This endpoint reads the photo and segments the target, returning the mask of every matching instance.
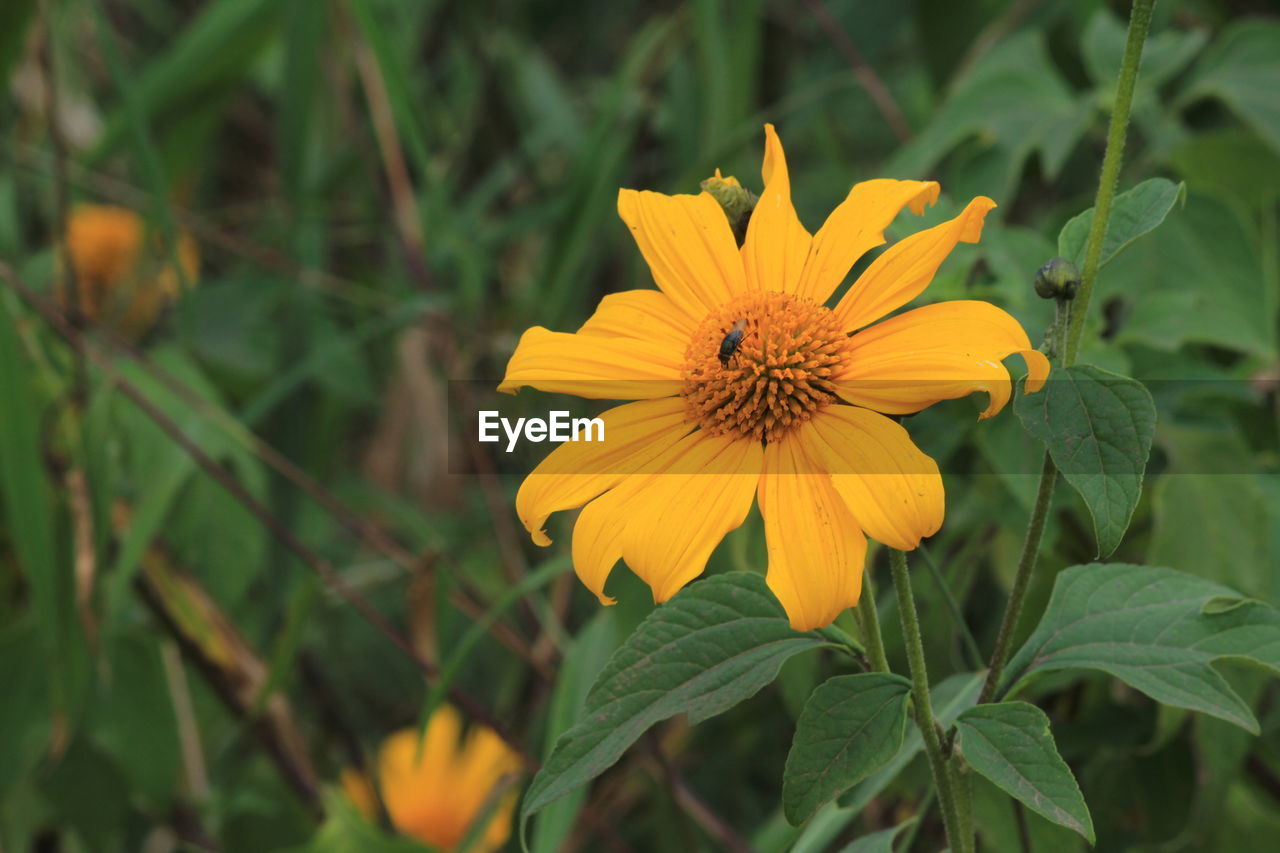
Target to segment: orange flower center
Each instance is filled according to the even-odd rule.
[[[712,434],[727,434],[773,442],[787,431],[811,418],[814,412],[836,401],[833,378],[849,357],[848,337],[830,310],[799,297],[775,292],[744,293],[707,316],[695,332],[687,349],[683,393],[689,418]]]

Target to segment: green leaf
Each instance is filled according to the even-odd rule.
[[[1059,755],[1050,730],[1048,717],[1038,708],[1023,701],[975,706],[961,714],[957,722],[958,745],[961,753],[972,768],[1006,792],[1049,820],[1074,830],[1093,843],[1095,835],[1090,814],[1071,770]]]
[[[1171,569],[1122,564],[1091,564],[1069,568],[1060,574],[1041,622],[1009,664],[1004,682],[1007,694],[1016,692],[1038,676],[1049,672],[1077,669],[1104,671],[1157,701],[1210,714],[1257,733],[1260,729],[1252,712],[1211,664],[1222,658],[1244,658],[1280,674],[1280,613],[1264,603],[1253,601],[1222,611],[1222,597],[1241,597],[1227,587]]]
[[[886,171],[895,174],[924,174],[957,146],[976,135],[982,145],[999,156],[993,165],[1003,171],[1005,186],[1011,186],[1026,159],[1038,151],[1046,174],[1052,177],[1059,171],[1087,125],[1095,109],[1091,101],[1075,96],[1051,61],[1042,33],[1031,29],[1003,40],[979,59],[972,69],[954,83],[946,100],[923,131],[901,149]]]
[[[1275,151],[1280,152],[1280,99],[1276,96],[1280,88],[1280,23],[1263,19],[1240,20],[1224,31],[1198,65],[1193,81],[1183,99],[1187,101],[1202,97],[1214,97],[1219,99],[1264,138]]]
[[[1112,343],[1139,344],[1166,351],[1176,350],[1186,343],[1206,343],[1274,359],[1276,335],[1271,294],[1262,284],[1267,280],[1266,249],[1258,237],[1258,228],[1235,207],[1207,193],[1191,193],[1184,208],[1154,232],[1117,257],[1107,275],[1100,277],[1093,296],[1096,303],[1117,299],[1128,309]]]
[[[908,728],[902,747],[889,763],[841,797],[840,806],[858,813],[895,778],[923,749],[923,742],[917,727]],[[950,726],[958,717],[961,712],[976,703],[985,677],[984,673],[964,673],[953,675],[931,687],[932,702],[937,720],[944,727]]]
[[[774,678],[782,662],[797,653],[825,644],[816,634],[792,631],[785,614],[760,575],[732,571],[692,585],[649,615],[610,660],[587,697],[585,717],[559,739],[550,757],[528,788],[522,808],[521,821],[599,775],[619,759],[623,752],[655,723],[683,712],[695,724],[727,709],[756,693]]]
[[[1162,178],[1152,178],[1119,195],[1114,199],[1100,258],[1099,270],[1104,267],[1129,245],[1161,224],[1175,204],[1185,199],[1185,185]],[[1058,254],[1083,267],[1086,241],[1093,217],[1093,207],[1066,222],[1058,236]]]
[[[615,610],[602,608],[576,636],[559,669],[548,713],[546,744],[548,756],[552,750],[553,741],[570,728],[583,711],[588,690],[620,642]],[[531,848],[534,853],[554,853],[564,846],[585,800],[586,790],[578,790],[543,809],[534,827]]]
[[[1111,554],[1120,543],[1137,504],[1154,431],[1156,415],[1153,398],[1140,382],[1088,365],[1077,365],[1055,370],[1041,392],[1019,395],[1014,408],[1026,429],[1045,444],[1060,472],[1084,499],[1093,520],[1100,557]]]
[[[799,718],[783,776],[783,804],[788,820],[797,825],[808,819],[821,806],[890,761],[901,747],[906,716],[906,706],[911,684],[903,677],[885,673],[868,673],[830,678],[812,693]]]
[[[840,853],[893,853],[893,846],[897,836],[915,823],[917,819],[912,818],[892,828],[871,833],[858,838],[848,845],[841,849]]]

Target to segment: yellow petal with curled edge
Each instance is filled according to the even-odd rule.
[[[832,483],[861,529],[870,537],[891,547],[906,550],[915,548],[922,538],[934,534],[942,524],[945,508],[943,484],[936,462],[916,447],[903,427],[885,416],[858,407],[835,405],[816,413],[805,429],[806,447],[817,463],[830,473]]]
[[[857,604],[860,594],[867,541],[827,473],[813,459],[809,449],[811,425],[805,424],[765,447],[758,493],[759,508],[764,521],[768,555],[767,584],[782,604],[794,629],[803,632],[828,625],[844,610]]]
[[[1012,394],[1009,372],[1000,362],[1013,353],[1021,354],[1029,370],[1026,391],[1035,392],[1043,386],[1050,369],[1048,359],[1031,345],[1027,335],[1015,318],[996,306],[981,301],[955,300],[926,306],[905,312],[859,332],[850,339],[851,353],[845,368],[834,377],[836,393],[848,402],[890,414],[914,413],[940,400],[960,397],[983,390],[991,397],[981,418],[991,417],[1003,408]]]
[[[855,184],[843,202],[835,208],[813,238],[796,293],[818,304],[824,304],[847,275],[852,267],[865,252],[884,243],[884,230],[896,217],[904,206],[918,215],[938,199],[939,183],[904,180],[876,179]]]
[[[545,520],[553,512],[579,507],[616,485],[628,474],[641,470],[693,427],[685,424],[685,405],[680,397],[633,402],[608,410],[600,415],[603,425],[603,441],[569,441],[554,449],[524,480],[516,496],[517,514],[537,545],[546,546],[551,542],[542,529]]]
[[[664,472],[650,476],[626,502],[625,523],[620,542],[622,558],[632,570],[652,588],[655,603],[667,600],[704,570],[707,559],[726,533],[741,525],[753,502],[763,459],[759,442],[724,436],[714,436],[700,430],[682,439],[679,453],[673,454]]]
[[[980,238],[986,214],[997,205],[993,200],[981,196],[973,199],[958,216],[939,225],[916,233],[897,242],[876,259],[857,280],[833,310],[846,330],[852,331],[861,328],[909,302],[926,289],[940,266],[959,242],[976,243]]]

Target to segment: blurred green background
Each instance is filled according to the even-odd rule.
[[[717,167],[757,189],[764,121],[776,123],[787,149],[797,209],[812,231],[856,179],[938,178],[944,197],[922,220],[904,215],[893,237],[949,217],[974,194],[998,200],[980,245],[958,248],[922,299],[989,298],[1014,313],[1037,341],[1052,315],[1030,286],[1065,221],[1091,205],[1124,34],[1124,4],[1051,0],[619,3],[392,0],[3,0],[0,12],[0,440],[0,851],[415,849],[363,823],[333,791],[341,768],[367,764],[382,739],[439,700],[414,664],[313,569],[331,569],[451,682],[539,757],[574,719],[595,671],[651,606],[648,590],[621,568],[612,583],[621,605],[603,611],[569,571],[567,521],[552,520],[553,548],[533,549],[510,508],[517,481],[459,453],[452,420],[472,402],[447,380],[497,377],[525,327],[576,328],[605,293],[652,283],[614,208],[619,186],[689,193]],[[1155,175],[1186,183],[1185,203],[1102,273],[1082,359],[1148,381],[1161,408],[1152,473],[1119,560],[1174,566],[1280,603],[1279,359],[1280,20],[1264,0],[1159,3],[1138,86],[1121,189]],[[830,851],[916,811],[928,778],[922,763],[858,812],[827,812],[800,830],[787,827],[777,803],[793,718],[814,684],[847,664],[807,655],[757,698],[693,730],[674,720],[586,792],[547,808],[531,829],[535,851],[719,851],[718,819],[757,851]],[[1252,672],[1228,673],[1257,705],[1262,737],[1167,708],[1101,678],[1047,683],[1037,692],[1092,807],[1101,851],[1271,851],[1280,835],[1280,696]],[[1010,412],[978,425],[976,400],[954,400],[910,420],[911,433],[947,472],[948,522],[929,546],[984,653],[990,647],[1030,506],[1040,451]],[[134,208],[162,238],[186,231],[200,244],[200,275],[131,352],[111,333],[84,331],[96,359],[79,357],[12,284],[54,294],[63,217],[81,201]],[[1087,512],[1061,488],[1029,613],[1039,613],[1056,570],[1095,557]],[[934,582],[917,582],[934,679],[976,668]],[[976,782],[978,821],[989,851],[1018,849],[1008,802]],[[717,551],[710,570],[763,570],[763,533],[755,516]],[[1031,817],[1033,850],[1073,851],[1083,842]],[[130,388],[190,441],[184,448],[130,397]],[[244,492],[233,496],[200,462],[216,462]],[[911,849],[937,849],[931,827]]]

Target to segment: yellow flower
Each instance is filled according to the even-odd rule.
[[[939,195],[935,182],[873,180],[856,184],[815,236],[806,231],[793,208],[784,152],[772,125],[766,125],[763,189],[739,249],[721,205],[709,194],[671,196],[623,189],[617,204],[660,288],[609,294],[579,331],[570,335],[535,326],[524,333],[499,389],[513,393],[523,386],[599,399],[639,400],[604,412],[605,442],[565,442],[523,481],[516,510],[537,544],[550,543],[542,527],[551,512],[583,506],[571,542],[575,571],[606,605],[605,581],[619,558],[648,583],[661,603],[701,573],[719,539],[742,523],[757,497],[765,528],[768,557],[767,581],[797,630],[824,626],[859,599],[867,536],[894,548],[911,550],[940,527],[944,512],[943,485],[936,465],[889,416],[916,412],[938,401],[985,390],[990,400],[982,418],[996,414],[1011,398],[1011,379],[1000,360],[1019,352],[1029,366],[1028,391],[1040,389],[1050,367],[1011,315],[983,301],[956,301],[917,308],[868,326],[921,294],[956,243],[977,241],[993,200],[975,197],[956,218],[901,240],[878,257],[831,309],[824,306],[861,255],[884,242],[883,232],[904,206],[918,214]]]
[[[114,206],[80,205],[73,209],[66,224],[65,239],[77,286],[78,306],[81,313],[93,321],[107,324],[128,337],[137,338],[149,330],[167,304],[180,294],[184,276],[188,285],[195,282],[198,270],[198,248],[189,234],[179,236],[177,253],[182,275],[159,249],[158,242],[150,238],[144,221],[131,210]],[[58,299],[69,308],[70,296],[64,280],[59,280]]]
[[[475,723],[463,739],[461,717],[452,707],[442,706],[432,715],[422,740],[413,728],[388,736],[381,749],[377,766],[378,783],[391,823],[400,832],[443,851],[453,851],[468,834],[474,821],[489,807],[492,795],[501,797],[482,836],[472,850],[481,853],[497,850],[508,840],[517,791],[504,794],[497,790],[501,780],[520,769],[519,758],[493,730]],[[367,778],[350,769],[342,774],[342,787],[353,804],[370,820],[376,816],[375,800]]]

